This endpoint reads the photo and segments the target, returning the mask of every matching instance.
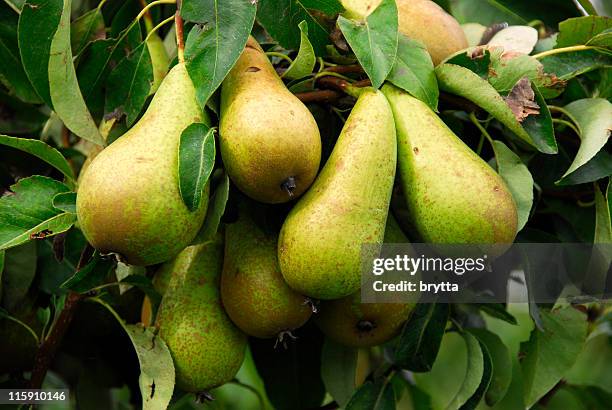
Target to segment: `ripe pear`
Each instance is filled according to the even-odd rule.
[[[293,330],[302,326],[310,318],[312,311],[307,299],[290,288],[285,282],[278,266],[277,253],[278,234],[260,228],[247,212],[242,212],[238,220],[226,227],[225,257],[221,285],[222,300],[228,315],[239,328],[249,335],[261,338],[270,338],[280,336],[282,332]]]
[[[396,0],[398,11],[398,18],[399,32],[410,38],[421,41],[426,47],[432,58],[433,64],[437,65],[447,57],[469,46],[465,34],[457,20],[434,2],[430,0]],[[380,4],[382,0],[341,0],[346,11],[343,13],[345,17],[357,20],[365,20]]]
[[[403,324],[409,317],[414,308],[415,304],[385,303],[361,303],[361,292],[359,291],[351,295],[340,299],[329,301],[323,301],[320,306],[319,314],[315,316],[316,323],[326,336],[339,343],[353,347],[368,347],[383,344],[397,335]],[[407,243],[408,240],[391,214],[389,214],[385,235],[384,243]]]
[[[410,38],[418,40],[424,44],[430,55],[434,64],[437,65],[449,56],[468,47],[467,39],[463,30],[457,20],[434,2],[430,0],[396,0],[398,10],[399,32]]]
[[[298,197],[310,186],[318,171],[321,154],[321,144],[319,131],[313,116],[303,103],[287,89],[256,40],[250,37],[242,54],[222,84],[220,133],[219,138],[222,158],[231,179],[238,188],[251,198],[264,203],[282,203]]]
[[[183,390],[196,393],[205,391],[223,384],[233,379],[244,360],[247,338],[230,320],[223,308],[219,288],[223,262],[223,234],[218,234],[214,239],[187,247],[172,261],[166,263],[162,268],[172,272],[166,293],[163,297],[157,317],[157,324],[160,336],[166,343],[174,360],[177,386]]]
[[[117,253],[126,263],[145,266],[164,262],[176,255],[194,238],[204,219],[208,201],[208,188],[199,207],[192,213],[183,202],[178,187],[178,149],[181,133],[186,127],[195,122],[209,122],[196,100],[195,90],[183,63],[178,63],[167,75],[142,118],[125,134],[96,156],[82,176],[77,196],[77,215],[80,226],[88,241],[103,253]]]
[[[517,229],[517,210],[512,196],[502,178],[483,160],[458,138],[426,104],[395,87],[387,84],[383,88],[395,115],[398,143],[398,166],[402,188],[414,228],[424,242],[440,244],[506,244],[495,247],[502,253],[514,240]]]
[[[397,150],[393,116],[386,98],[381,92],[370,88],[362,91],[342,130],[331,155],[314,184],[291,211],[284,222],[279,239],[279,262],[283,276],[290,287],[303,294],[318,299],[334,299],[353,294],[360,286],[360,275],[361,249],[363,244],[382,243],[396,168]]]

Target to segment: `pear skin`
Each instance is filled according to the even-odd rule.
[[[80,227],[89,242],[103,253],[117,253],[126,263],[145,266],[164,262],[176,255],[194,238],[204,219],[208,201],[208,188],[198,209],[191,212],[182,201],[178,186],[178,149],[181,132],[193,122],[209,122],[197,103],[194,88],[184,64],[177,64],[167,75],[142,118],[127,132],[95,157],[82,177],[77,193],[77,214]]]
[[[286,282],[299,293],[318,299],[336,299],[353,293],[360,287],[361,249],[363,244],[382,243],[396,168],[397,151],[394,122],[388,102],[381,92],[370,88],[362,91],[342,130],[330,157],[312,186],[291,211],[284,222],[279,238],[279,263]]]
[[[359,291],[352,295],[336,300],[321,302],[319,313],[315,317],[316,323],[326,336],[343,345],[354,347],[369,347],[382,344],[390,340],[398,334],[402,326],[409,317],[414,308],[415,304],[385,303],[361,303],[361,292]],[[386,243],[407,243],[408,240],[391,214],[389,214],[384,241]]]
[[[226,237],[224,265],[221,286],[223,304],[229,316],[236,325],[248,335],[260,338],[270,338],[279,336],[281,332],[290,331],[300,327],[310,318],[312,311],[307,299],[290,288],[285,282],[278,266],[277,253],[278,235],[271,232],[266,232],[255,223],[247,212],[242,212],[237,222],[226,226]]]
[[[414,228],[424,242],[440,244],[499,244],[496,249],[502,251],[513,242],[517,229],[517,210],[512,196],[502,178],[483,160],[458,138],[426,104],[393,86],[385,84],[383,91],[390,103],[395,116],[398,141],[398,166],[402,189]]]
[[[161,303],[157,319],[160,337],[165,341],[171,353],[175,365],[177,386],[183,390],[196,393],[206,391],[230,381],[234,378],[244,359],[247,342],[247,338],[230,320],[223,308],[219,289],[223,260],[223,234],[218,234],[214,239],[185,248],[174,260],[166,263],[163,268],[172,272],[168,287]]]
[[[168,71],[168,68],[170,64],[170,60],[161,38],[155,33],[149,34],[146,40],[146,45],[148,49],[151,60],[153,71],[153,83],[151,84],[150,93],[152,94],[156,92],[165,76]]]
[[[399,32],[410,38],[421,41],[425,46],[431,56],[433,63],[437,65],[449,56],[468,47],[468,42],[464,32],[457,20],[432,0],[396,0],[398,12],[398,24]],[[380,5],[381,0],[341,0],[344,10],[343,15],[347,18],[364,22],[370,14]]]
[[[468,47],[468,43],[465,34],[457,20],[434,2],[430,0],[396,0],[398,11],[399,32],[410,38],[421,41],[426,47],[432,59],[434,65],[437,65],[449,56]]]
[[[321,155],[321,143],[318,127],[312,115],[305,105],[287,89],[257,42],[250,37],[242,54],[222,84],[221,99],[221,115],[219,141],[223,161],[230,178],[239,189],[251,198],[264,203],[283,203],[298,197],[310,186],[318,171]]]

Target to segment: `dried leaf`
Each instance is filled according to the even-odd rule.
[[[519,122],[523,122],[529,115],[538,115],[540,112],[540,106],[535,101],[535,94],[531,86],[530,80],[526,77],[520,79],[507,96],[503,98],[511,109],[514,115]]]

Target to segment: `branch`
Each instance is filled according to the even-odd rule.
[[[315,102],[328,103],[335,102],[345,94],[351,95],[350,89],[354,89],[356,88],[370,86],[371,84],[370,80],[364,80],[358,81],[352,84],[345,80],[337,77],[329,76],[325,76],[316,81],[319,85],[328,88],[334,88],[338,91],[328,89],[297,93],[294,95],[304,103],[317,103]]]
[[[340,65],[328,67],[325,68],[325,71],[338,73],[342,74],[357,73],[364,73],[363,69],[360,65],[356,64],[352,64],[354,65]]]
[[[40,345],[35,355],[34,364],[30,381],[30,388],[37,389],[41,388],[47,372],[55,356],[65,334],[73,318],[79,302],[83,299],[83,295],[75,292],[70,292],[67,297],[63,309],[51,329],[48,335]],[[93,253],[93,249],[89,244],[84,248],[77,266],[77,271],[83,267],[91,257]]]
[[[297,93],[294,95],[304,103],[314,103],[318,102],[329,103],[333,102],[337,100],[343,96],[343,94],[339,92],[331,90],[318,90],[307,92]]]

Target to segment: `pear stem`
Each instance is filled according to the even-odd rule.
[[[265,55],[271,57],[276,57],[281,58],[287,61],[291,64],[293,63],[293,60],[288,56],[282,53],[278,52],[268,51],[270,52],[265,52]]]
[[[178,5],[175,15],[175,24],[176,30],[177,48],[178,60],[181,64],[185,62],[184,51],[185,46],[184,39],[184,23],[182,18],[180,14],[180,0],[179,1]]]
[[[150,33],[153,27],[153,22],[151,14],[149,10],[148,9],[144,16],[145,26],[147,33]],[[140,0],[140,3],[143,8],[146,8],[148,4],[147,0]]]

